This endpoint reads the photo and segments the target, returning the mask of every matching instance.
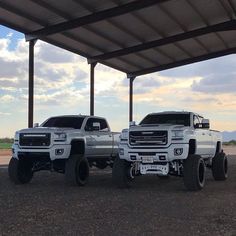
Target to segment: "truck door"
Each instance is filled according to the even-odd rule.
[[[112,134],[106,120],[101,118],[99,118],[97,119],[100,124],[99,136],[100,138],[99,147],[99,152],[104,156],[111,156],[113,147],[113,139]]]
[[[197,141],[197,146],[196,153],[202,156],[202,157],[207,156],[210,154],[211,150],[211,146],[212,142],[210,137],[209,134],[209,130],[203,129],[201,125],[201,121],[199,117],[195,115],[193,121],[196,135]]]
[[[106,122],[106,120],[99,118],[89,118],[85,126],[86,137],[87,149],[86,154],[89,156],[95,156],[93,157],[103,156],[105,157],[110,155],[112,147],[112,136],[110,131]]]
[[[216,152],[217,144],[218,138],[217,140],[216,132],[215,132],[211,130],[207,131],[209,132],[209,135],[211,139],[211,155],[214,156]]]
[[[93,126],[94,118],[89,118],[86,123],[84,130],[85,130],[86,146],[85,151],[85,155],[91,157],[96,156],[97,150],[96,152],[97,137],[94,131],[93,130]]]

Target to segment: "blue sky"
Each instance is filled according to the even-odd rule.
[[[11,38],[11,40],[9,44],[8,49],[13,51],[16,48],[17,40],[20,39],[24,38],[24,35],[21,33],[10,29],[6,27],[0,25],[0,38]]]
[[[139,122],[147,113],[168,110],[185,110],[198,112],[211,120],[212,128],[220,130],[236,130],[236,56],[229,56],[173,69],[136,78],[134,84],[134,119]],[[50,116],[68,114],[89,114],[89,68],[86,59],[38,40],[35,47],[35,107],[34,122],[42,122]],[[0,115],[1,119],[0,126],[0,137],[13,137],[15,130],[27,127],[28,46],[24,39],[24,35],[0,25]],[[97,65],[95,77],[95,114],[106,117],[114,130],[118,131],[128,126],[128,81],[125,74],[101,65]]]

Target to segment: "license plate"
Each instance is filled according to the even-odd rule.
[[[142,157],[142,162],[145,163],[153,163],[154,161],[153,160],[153,156],[146,156]]]
[[[159,170],[161,168],[157,165],[149,165],[148,164],[147,169],[155,170]]]
[[[143,174],[156,174],[167,175],[169,171],[169,166],[167,165],[163,166],[163,165],[145,164],[141,164],[140,167],[140,173]]]

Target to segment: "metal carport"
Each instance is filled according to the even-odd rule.
[[[236,0],[108,0],[59,0],[0,0],[0,24],[12,28],[25,34],[26,39],[29,43],[29,107],[28,124],[31,128],[33,124],[34,46],[37,38],[80,55],[86,57],[91,66],[90,75],[90,114],[94,116],[94,72],[96,64],[100,63],[126,73],[130,81],[130,121],[132,120],[133,108],[133,82],[136,76],[159,71],[214,58],[236,53]]]

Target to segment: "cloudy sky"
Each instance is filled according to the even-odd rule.
[[[211,127],[222,131],[226,130],[231,131],[236,130],[236,55],[232,55],[161,72],[137,77],[134,83],[134,118],[138,123],[147,113],[168,110],[185,110],[198,112],[211,120]],[[42,122],[50,116],[68,114],[89,114],[89,68],[86,59],[38,40],[35,47],[35,105],[34,122]],[[27,127],[28,61],[28,44],[24,39],[24,35],[0,25],[0,137],[13,137],[16,130]],[[101,65],[97,65],[95,77],[95,114],[106,117],[114,131],[118,131],[128,126],[128,81],[125,74]]]

